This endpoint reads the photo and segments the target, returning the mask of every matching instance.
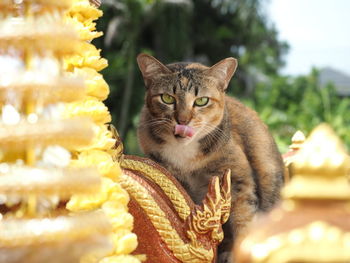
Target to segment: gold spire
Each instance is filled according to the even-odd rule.
[[[293,136],[291,140],[292,142],[293,143],[289,146],[290,150],[299,150],[304,142],[305,142],[305,138],[306,140],[304,133],[302,131],[298,130]]]
[[[350,159],[342,143],[331,128],[324,123],[316,127],[294,155],[290,166],[292,175],[290,182],[286,185],[282,192],[284,200],[268,214],[262,217],[255,222],[249,234],[241,241],[236,250],[237,262],[258,263],[316,262],[350,262],[350,223],[349,219],[350,189],[349,175]]]
[[[300,150],[295,156],[291,165],[291,171],[293,175],[293,179],[285,188],[283,192],[284,197],[290,199],[323,199],[350,200],[350,184],[347,176],[350,170],[350,158],[345,149],[344,145],[334,132],[330,126],[326,124],[321,124],[313,130],[309,137],[303,144]]]

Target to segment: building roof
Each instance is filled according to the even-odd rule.
[[[350,76],[338,70],[328,67],[321,69],[319,75],[319,79],[321,86],[324,86],[330,83],[334,84],[335,87],[338,94],[338,95],[343,96],[350,96]]]

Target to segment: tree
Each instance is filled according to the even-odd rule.
[[[313,69],[309,75],[296,77],[278,76],[271,78],[266,82],[260,82],[257,86],[253,98],[245,101],[250,106],[260,113],[260,116],[269,127],[272,132],[279,146],[281,152],[286,152],[290,143],[290,139],[296,130],[300,130],[307,134],[320,123],[326,122],[332,126],[336,132],[344,141],[349,149],[350,143],[350,135],[347,130],[350,124],[350,115],[346,113],[350,110],[350,98],[339,98],[333,85],[321,86],[319,82],[319,70]]]

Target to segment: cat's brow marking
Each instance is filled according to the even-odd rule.
[[[199,90],[197,86],[195,86],[194,90],[195,88],[195,96],[198,96]]]
[[[178,81],[175,86],[176,86],[176,89],[179,88],[179,90],[183,90],[183,89],[182,85],[180,81]]]
[[[192,80],[190,78],[187,85],[187,91],[190,92],[193,86],[192,84]]]

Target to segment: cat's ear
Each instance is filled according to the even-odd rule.
[[[149,87],[154,79],[160,76],[160,75],[167,74],[171,73],[170,69],[169,69],[164,65],[152,56],[145,54],[142,53],[137,56],[137,62],[144,79],[146,87]]]
[[[221,86],[224,92],[226,90],[229,83],[237,67],[237,60],[234,58],[230,57],[225,59],[224,59],[214,65],[208,69],[208,71],[209,75],[213,76],[221,82]]]

